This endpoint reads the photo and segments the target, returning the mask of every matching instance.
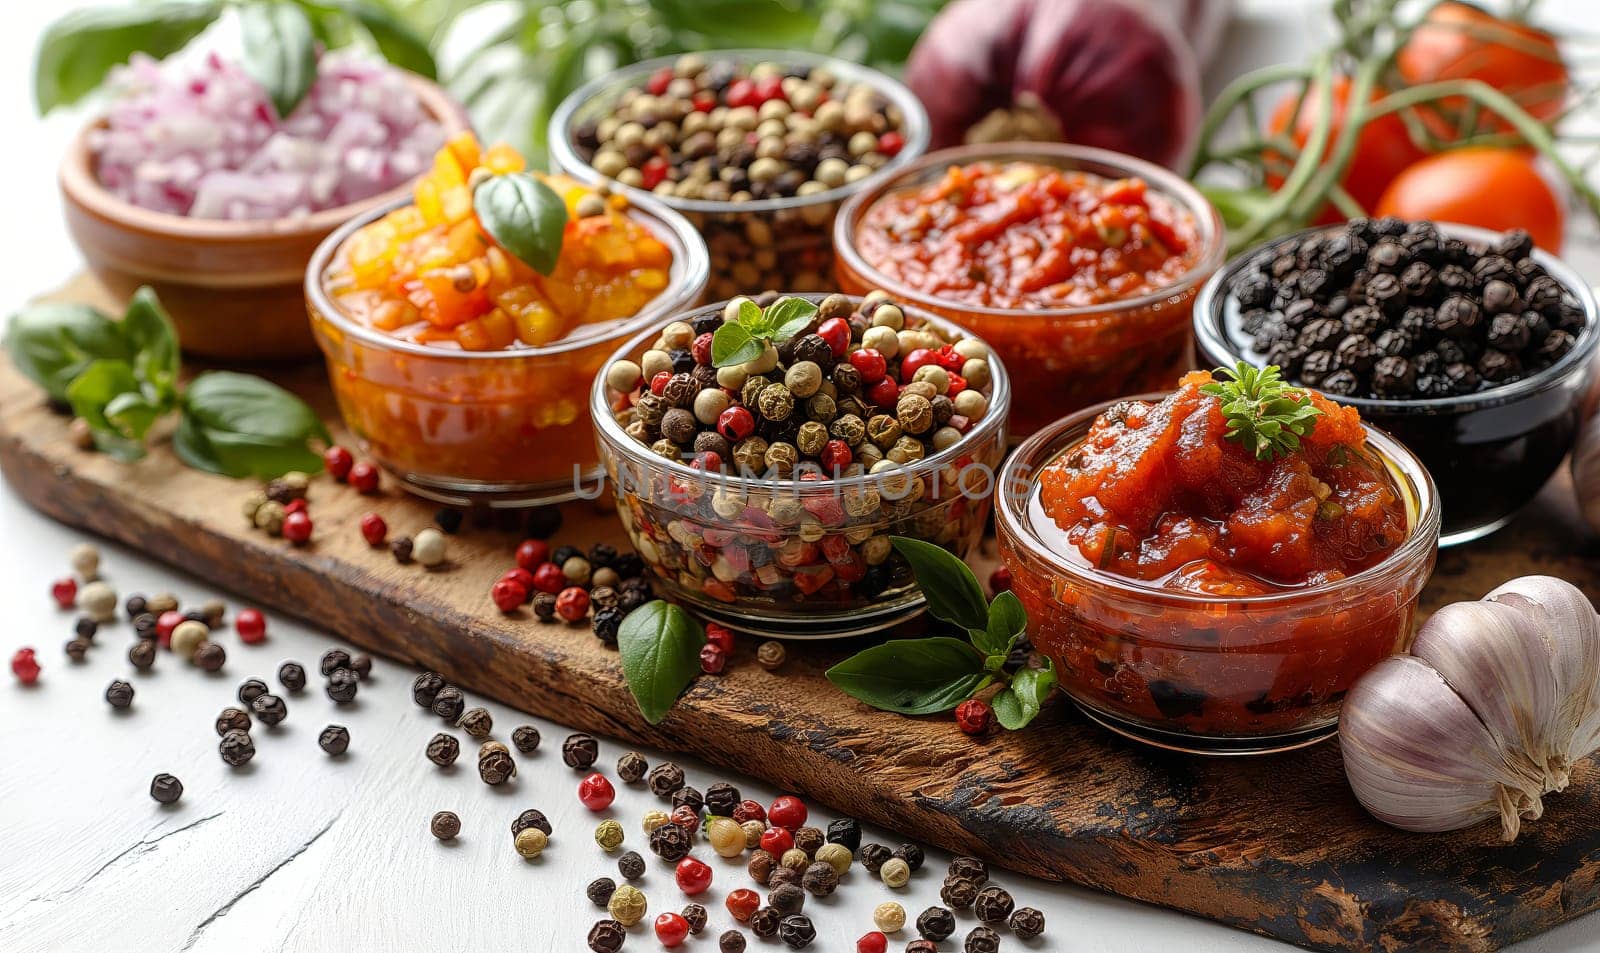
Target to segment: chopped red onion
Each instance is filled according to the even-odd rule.
[[[101,183],[120,198],[150,210],[210,219],[270,219],[302,215],[359,201],[403,184],[425,170],[446,138],[442,126],[427,112],[400,69],[350,53],[329,53],[320,58],[318,79],[302,102],[286,120],[278,120],[263,89],[238,66],[214,53],[197,62],[160,62],[140,53],[114,72],[112,82],[119,95],[109,112],[107,126],[93,131],[89,141]]]

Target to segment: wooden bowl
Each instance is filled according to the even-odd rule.
[[[142,284],[154,288],[172,316],[184,351],[195,356],[233,361],[259,361],[311,358],[318,354],[306,314],[303,285],[305,270],[318,244],[343,222],[409,194],[410,182],[364,200],[291,219],[237,221],[191,218],[140,208],[113,194],[98,182],[88,133],[106,124],[102,118],[84,129],[71,142],[58,176],[68,228],[92,271],[117,299],[126,299]],[[470,127],[464,112],[438,85],[420,77],[407,75],[424,108],[453,135]]]

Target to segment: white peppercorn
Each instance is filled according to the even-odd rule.
[[[444,563],[447,557],[447,543],[444,534],[431,527],[420,530],[413,538],[412,556],[420,564],[428,568],[436,567]]]
[[[82,588],[78,594],[77,605],[88,617],[98,623],[108,623],[115,620],[117,611],[117,593],[104,581],[92,581]]]
[[[619,360],[612,363],[607,370],[606,378],[608,387],[616,392],[629,393],[638,387],[643,377],[643,373],[639,365],[629,360]]]
[[[85,582],[93,582],[99,578],[100,553],[94,545],[87,543],[82,543],[75,546],[71,551],[69,557],[70,564],[77,575]]]
[[[199,646],[208,640],[209,630],[204,623],[193,620],[185,620],[172,629],[170,640],[170,648],[177,657],[192,661]]]
[[[975,421],[983,417],[988,408],[988,400],[983,394],[975,390],[968,389],[963,391],[955,397],[953,402],[956,413],[967,418],[968,420]]]

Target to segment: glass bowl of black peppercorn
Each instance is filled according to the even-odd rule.
[[[1359,409],[1364,419],[1399,438],[1423,460],[1439,488],[1443,512],[1442,547],[1473,541],[1506,525],[1552,476],[1575,441],[1583,396],[1594,377],[1600,323],[1592,290],[1570,266],[1535,247],[1525,231],[1499,233],[1457,224],[1366,218],[1285,236],[1235,259],[1203,288],[1194,312],[1200,361],[1230,367],[1238,360],[1281,366],[1287,378]]]

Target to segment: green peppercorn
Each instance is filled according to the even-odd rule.
[[[514,843],[514,847],[519,856],[526,860],[531,860],[540,856],[547,845],[549,838],[542,830],[531,826],[517,834]]]
[[[606,907],[613,918],[626,927],[631,927],[642,919],[647,911],[648,905],[644,894],[636,888],[626,884],[617,887]]]
[[[807,457],[817,457],[822,451],[830,438],[828,429],[824,424],[814,421],[809,421],[801,425],[796,436],[796,445],[800,453]]]
[[[865,437],[880,448],[886,449],[902,436],[903,431],[899,423],[895,418],[885,414],[875,414],[866,422]]]
[[[594,833],[595,842],[607,853],[614,852],[624,842],[625,834],[622,826],[618,821],[609,819],[599,823]]]

